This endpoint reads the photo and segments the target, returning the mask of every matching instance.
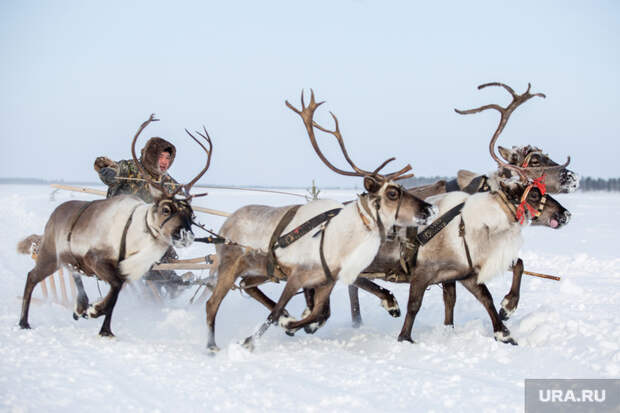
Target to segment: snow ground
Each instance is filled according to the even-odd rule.
[[[620,269],[619,246],[620,194],[578,193],[556,197],[573,213],[572,222],[564,229],[525,228],[526,242],[521,255],[528,270],[563,276],[561,283],[524,276],[520,307],[507,324],[520,346],[495,343],[486,311],[459,285],[454,329],[442,326],[443,310],[440,286],[429,290],[413,329],[414,345],[395,341],[404,318],[392,319],[379,305],[377,298],[360,292],[364,325],[358,329],[351,328],[347,288],[338,284],[332,296],[332,318],[312,337],[300,331],[293,339],[274,326],[263,337],[252,354],[236,344],[263,323],[268,311],[235,291],[226,296],[218,315],[216,333],[222,352],[211,358],[206,350],[205,304],[188,305],[193,289],[162,306],[145,300],[128,289],[121,293],[112,324],[116,338],[108,339],[97,336],[102,319],[73,321],[70,310],[56,303],[33,303],[30,313],[31,330],[22,330],[17,326],[26,274],[33,266],[30,257],[16,254],[15,243],[30,233],[41,233],[49,214],[59,203],[71,199],[95,199],[91,195],[59,192],[50,200],[51,189],[44,186],[0,185],[0,278],[4,284],[0,292],[0,410],[17,412],[34,411],[343,411],[523,411],[524,378],[620,378]],[[300,202],[296,197],[211,189],[209,197],[196,200],[199,205],[229,211],[248,203],[279,205]],[[508,272],[488,284],[497,305],[508,290],[511,276]],[[183,258],[208,254],[212,247],[200,243],[180,252]],[[408,289],[407,285],[387,285],[405,308]],[[344,200],[352,198],[354,191],[322,191],[321,196]],[[222,218],[201,214],[200,221],[217,230]],[[288,308],[298,317],[304,307],[302,297],[295,297]],[[99,297],[96,283],[90,279],[85,284],[92,302]],[[282,284],[266,287],[267,294],[276,298]]]

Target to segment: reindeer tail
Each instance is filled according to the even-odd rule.
[[[41,235],[33,234],[18,242],[17,247],[17,252],[21,254],[35,254],[38,250],[42,237]]]

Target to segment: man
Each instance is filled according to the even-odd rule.
[[[123,194],[135,194],[147,203],[154,202],[148,183],[141,175],[138,167],[133,160],[123,160],[115,162],[105,157],[99,157],[95,160],[94,167],[100,178],[108,187],[107,197]],[[143,167],[149,174],[151,179],[159,181],[173,189],[177,186],[176,182],[167,172],[174,160],[176,153],[175,145],[159,137],[152,137],[147,142],[141,152],[140,161]]]
[[[154,200],[149,185],[142,175],[139,168],[133,159],[116,162],[102,156],[95,159],[94,168],[102,182],[108,186],[107,198],[118,195],[129,194],[134,194],[146,202],[151,204]],[[179,184],[167,173],[175,158],[176,149],[173,144],[159,137],[151,137],[142,149],[139,161],[152,180],[160,182],[164,185],[169,186],[169,190],[174,190]],[[179,285],[184,284],[186,279],[194,275],[190,272],[180,277],[173,271],[167,270],[163,271],[151,270],[142,277],[146,280],[155,281],[161,293],[166,292],[172,298],[179,293],[178,289]],[[159,262],[167,262],[179,258],[174,249],[171,246]]]

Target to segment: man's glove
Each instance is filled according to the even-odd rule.
[[[100,169],[99,174],[101,178],[101,179],[105,184],[109,186],[115,183],[116,181],[115,177],[116,178],[117,173],[114,169],[107,167],[105,167]]]

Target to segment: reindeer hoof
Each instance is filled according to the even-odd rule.
[[[79,320],[79,316],[78,314],[74,312],[72,315],[74,320],[76,321]]]
[[[241,345],[242,347],[251,352],[254,350],[254,341],[252,336],[250,336],[245,339]]]
[[[220,350],[220,348],[215,345],[211,345],[207,347],[207,351],[209,356],[215,356]]]
[[[410,336],[402,335],[401,333],[398,338],[398,342],[402,342],[405,341],[409,342],[413,344],[415,343]]]
[[[20,321],[19,325],[21,329],[31,329],[31,327],[28,322]]]
[[[103,337],[115,337],[115,335],[109,330],[104,330],[102,329],[99,333],[100,336]]]
[[[400,317],[401,313],[399,306],[397,302],[393,296],[392,298],[392,303],[385,299],[381,301],[381,305],[392,317],[396,318]]]
[[[305,326],[304,327],[304,331],[308,334],[314,334],[320,327],[320,323],[318,322],[314,322]]]
[[[362,325],[362,321],[361,318],[356,318],[352,320],[352,327],[354,328],[358,328]]]
[[[503,331],[499,331],[494,333],[495,340],[500,342],[509,344],[514,345],[518,345],[518,343],[510,336],[510,332],[506,329]]]

